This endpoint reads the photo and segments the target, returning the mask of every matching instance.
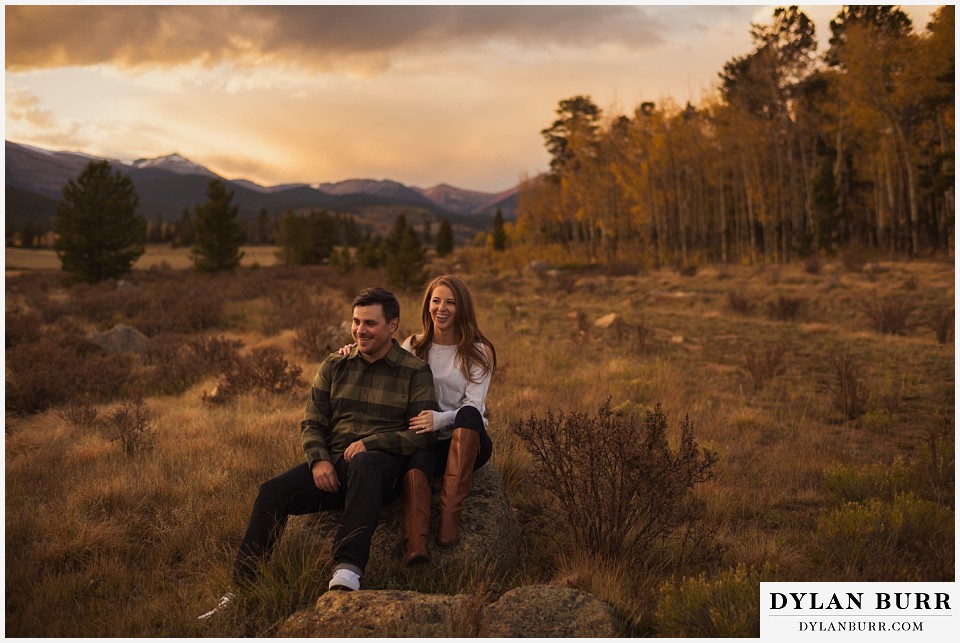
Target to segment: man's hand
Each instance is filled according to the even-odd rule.
[[[319,490],[331,493],[336,493],[339,489],[339,481],[333,465],[329,461],[319,460],[312,464],[312,474],[315,485]]]
[[[366,447],[362,441],[359,440],[354,442],[348,446],[344,453],[344,457],[345,461],[349,463],[350,461],[355,455],[366,451]]]

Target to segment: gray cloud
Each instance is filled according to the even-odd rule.
[[[506,41],[532,48],[559,46],[589,47],[607,42],[637,49],[662,43],[662,24],[643,7],[619,6],[93,6],[7,6],[6,11],[6,69],[13,71],[69,65],[113,64],[118,66],[175,65],[191,62],[216,63],[225,60],[241,62],[261,60],[264,56],[308,67],[329,67],[344,58],[399,55],[408,50],[431,52],[495,41]]]

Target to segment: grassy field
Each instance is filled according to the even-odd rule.
[[[15,275],[27,270],[58,270],[61,266],[53,249],[32,249],[8,247],[5,250],[5,267],[7,275]],[[173,269],[191,268],[193,264],[186,249],[180,248],[172,248],[167,245],[147,245],[144,253],[134,266],[136,270],[166,267]],[[242,248],[244,254],[240,266],[250,267],[255,264],[261,266],[272,266],[277,264],[275,253],[277,248],[273,246],[246,246]]]
[[[954,578],[954,272],[952,263],[933,261],[863,263],[830,261],[764,267],[703,267],[693,275],[568,263],[549,273],[526,270],[530,256],[466,250],[430,270],[463,275],[476,297],[482,327],[497,347],[501,364],[488,394],[495,457],[525,535],[525,563],[514,577],[494,580],[479,573],[432,584],[431,591],[472,593],[489,599],[515,584],[562,582],[591,592],[613,604],[627,636],[751,636],[758,628],[755,592],[759,580],[934,581]],[[167,265],[130,274],[126,289],[111,283],[63,289],[54,270],[30,269],[7,275],[6,562],[6,634],[13,636],[266,636],[282,617],[324,591],[328,559],[280,548],[263,587],[231,617],[203,627],[194,620],[222,591],[259,482],[299,460],[298,427],[307,385],[327,348],[347,339],[336,327],[348,318],[350,298],[361,287],[385,282],[380,272],[339,275],[326,267],[283,268],[261,261],[232,275],[200,276],[181,269],[183,258],[153,257]],[[571,536],[550,495],[535,482],[538,462],[513,427],[548,411],[595,413],[606,402],[625,418],[660,403],[668,418],[670,442],[678,443],[680,419],[689,417],[697,444],[717,454],[711,477],[692,488],[704,511],[691,532],[698,547],[682,551],[668,538],[645,551],[601,556]],[[119,323],[133,324],[149,336],[148,352],[138,357],[105,356],[89,347],[85,335]],[[303,373],[294,389],[274,394],[229,373],[272,355],[273,373],[299,367]],[[419,294],[402,294],[401,337],[415,329]],[[238,393],[226,403],[205,403],[203,395],[231,381]],[[620,317],[606,329],[594,323],[612,312]],[[7,267],[32,268],[8,251]]]

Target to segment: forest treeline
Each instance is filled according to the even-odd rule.
[[[845,6],[831,22],[829,45],[820,56],[813,22],[795,6],[774,9],[772,23],[751,25],[752,51],[723,65],[718,92],[698,106],[643,102],[630,115],[608,116],[586,95],[560,101],[555,122],[542,132],[551,159],[549,172],[523,182],[513,240],[522,243],[559,243],[586,253],[594,260],[642,259],[650,265],[686,267],[708,262],[782,262],[815,254],[831,254],[851,247],[898,256],[952,252],[954,215],[954,6],[941,6],[921,32],[898,6]]]

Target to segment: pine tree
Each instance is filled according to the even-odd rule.
[[[232,271],[239,263],[243,255],[239,248],[243,240],[243,231],[237,221],[239,206],[232,204],[233,193],[228,191],[220,179],[214,179],[208,185],[206,203],[195,206],[195,236],[192,252],[195,268],[202,272]]]
[[[143,254],[146,231],[146,221],[136,214],[139,198],[129,177],[118,172],[112,173],[108,162],[89,162],[76,181],[71,179],[63,189],[53,229],[58,236],[54,246],[63,271],[69,274],[68,281],[95,283],[106,279],[119,277],[129,272],[137,259]]]
[[[436,247],[437,254],[441,257],[445,257],[454,251],[454,237],[451,224],[446,217],[441,222],[436,237]]]
[[[494,251],[503,251],[506,249],[507,241],[507,236],[504,225],[504,221],[502,213],[498,206],[493,221],[492,243]]]
[[[394,225],[386,240],[386,265],[388,282],[401,290],[409,291],[421,288],[427,280],[426,260],[424,251],[413,227],[408,225],[404,214],[400,214],[395,221]]]

